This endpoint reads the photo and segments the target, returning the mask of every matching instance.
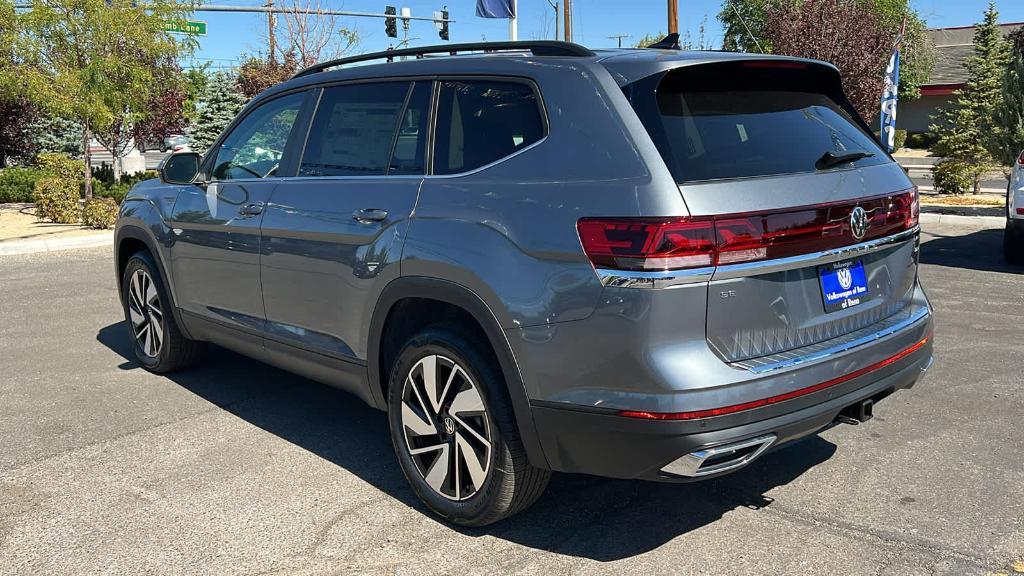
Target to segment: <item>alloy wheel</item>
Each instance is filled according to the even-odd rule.
[[[408,453],[424,481],[437,493],[446,498],[457,501],[466,500],[478,492],[485,484],[490,467],[492,442],[488,414],[477,385],[463,368],[451,359],[438,355],[429,355],[419,360],[408,373],[403,385],[401,409],[401,420]]]
[[[159,355],[163,342],[163,326],[164,318],[158,293],[152,278],[146,270],[140,269],[134,272],[131,278],[128,294],[128,308],[134,336],[142,352],[149,358],[155,358]]]

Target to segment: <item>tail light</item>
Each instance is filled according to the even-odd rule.
[[[599,219],[583,218],[576,224],[585,252],[596,267],[626,270],[664,270],[712,266],[714,261],[714,224],[712,220],[690,219],[685,218],[637,220],[627,219]]]
[[[919,197],[916,188],[898,194],[849,202],[822,205],[781,212],[736,214],[693,218],[584,218],[578,221],[577,227],[583,248],[595,267],[622,270],[669,270],[715,266],[794,256],[841,247],[893,234],[917,226],[919,218]],[[851,214],[858,205],[868,213],[868,232],[860,238],[854,236],[851,224]]]

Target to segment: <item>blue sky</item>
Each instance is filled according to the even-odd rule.
[[[591,47],[613,47],[616,41],[607,37],[619,34],[631,35],[623,44],[634,42],[645,34],[665,31],[666,4],[665,0],[574,0],[574,40]],[[208,36],[199,38],[200,44],[194,59],[210,61],[213,67],[228,67],[239,61],[239,54],[266,51],[266,21],[264,15],[204,12],[196,14],[195,19],[208,21]],[[447,1],[451,19],[459,20],[451,25],[451,42],[508,39],[507,21],[483,19],[475,17],[475,0],[322,0],[323,6],[344,10],[382,13],[386,4],[410,7],[414,16],[429,16]],[[989,0],[910,0],[930,26],[939,27],[970,25],[978,20]],[[688,31],[695,40],[702,21],[706,23],[705,38],[713,45],[721,44],[722,30],[715,16],[722,0],[679,0],[680,32]],[[519,0],[519,39],[552,38],[554,13],[546,0]],[[343,18],[344,25],[357,30],[361,39],[357,52],[381,50],[392,40],[385,36],[383,20],[367,18]],[[441,43],[432,23],[412,21],[409,36],[420,39],[409,43],[414,46]],[[1000,0],[998,5],[1002,22],[1024,22],[1024,3],[1019,0]],[[263,0],[209,0],[209,4],[262,5]]]

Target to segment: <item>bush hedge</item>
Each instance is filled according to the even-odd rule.
[[[42,153],[37,156],[36,160],[36,164],[39,169],[48,174],[70,181],[80,181],[83,177],[83,165],[81,162],[61,153]]]
[[[34,199],[36,206],[36,215],[39,220],[48,220],[55,223],[78,223],[81,219],[82,213],[79,204],[79,188],[76,181],[53,176],[46,176],[36,182],[34,190]]]
[[[907,135],[905,145],[910,148],[917,149],[929,149],[934,145],[937,140],[937,136],[931,133],[912,133]]]
[[[906,130],[895,130],[894,145],[896,150],[897,150],[905,147],[908,138],[908,134]]]
[[[107,229],[113,227],[116,221],[118,213],[118,202],[109,197],[94,198],[86,202],[82,214],[82,220],[84,225],[92,228],[101,229]]]
[[[935,189],[941,194],[964,194],[973,190],[974,181],[973,176],[974,171],[971,166],[965,163],[953,160],[945,160],[936,165],[933,169],[933,177]]]
[[[33,202],[33,194],[36,182],[46,174],[42,171],[34,168],[7,168],[0,170],[0,203],[8,203],[12,202],[25,203]]]
[[[93,196],[100,198],[108,198],[113,200],[118,204],[123,203],[124,198],[130,190],[132,185],[124,182],[116,184],[107,184],[101,181],[95,181],[93,187]]]

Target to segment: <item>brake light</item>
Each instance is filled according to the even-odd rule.
[[[753,61],[746,61],[742,63],[742,67],[753,68],[773,68],[796,69],[807,69],[807,64],[803,62],[784,60],[755,60]]]
[[[693,218],[584,218],[578,221],[577,227],[583,248],[595,267],[624,270],[669,270],[724,265],[788,257],[837,248],[893,234],[917,226],[919,219],[919,197],[916,188],[898,194],[849,202],[827,204],[779,212],[735,214]],[[866,234],[855,236],[851,223],[853,212],[858,207],[865,211],[868,222]]]
[[[576,224],[582,244],[590,260],[597,267],[627,270],[664,270],[713,266],[714,248],[714,224],[710,219],[689,219],[685,218],[655,219],[639,221],[630,219],[601,219],[583,218]]]
[[[1018,155],[1017,163],[1023,165],[1024,165],[1024,152],[1023,150],[1019,156]]]

